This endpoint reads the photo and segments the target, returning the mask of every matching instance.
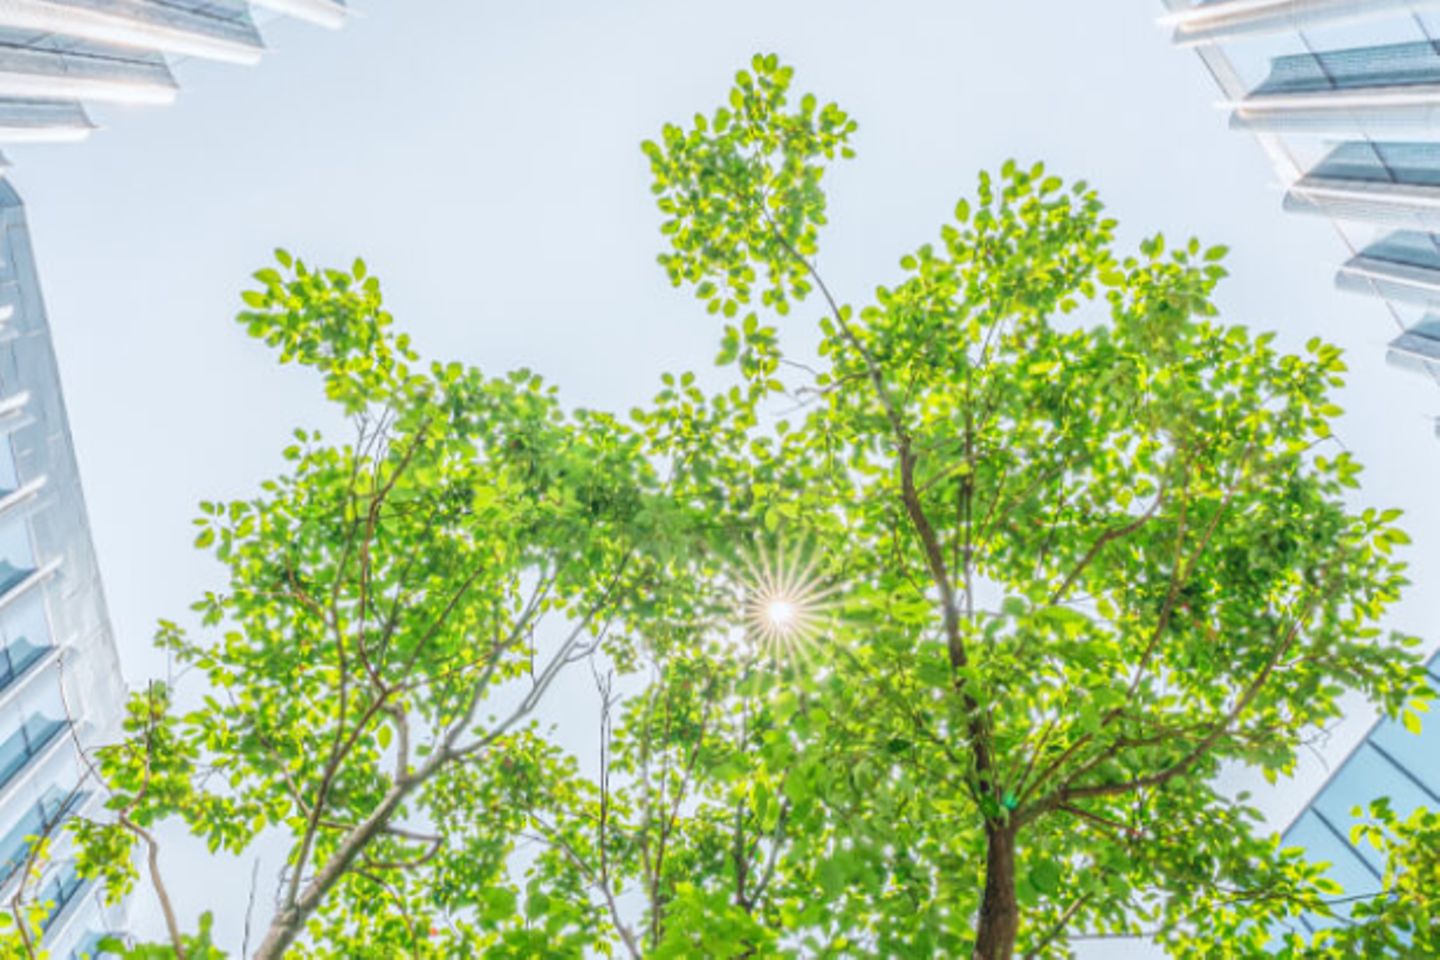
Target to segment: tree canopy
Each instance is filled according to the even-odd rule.
[[[1341,895],[1318,866],[1259,832],[1251,803],[1216,787],[1224,763],[1289,774],[1305,737],[1337,716],[1349,690],[1393,716],[1422,710],[1428,695],[1410,639],[1377,625],[1405,584],[1397,512],[1353,507],[1360,468],[1331,434],[1344,367],[1338,349],[1313,339],[1298,356],[1216,314],[1225,249],[1153,238],[1125,252],[1094,188],[1007,161],[867,300],[851,300],[863,281],[822,270],[827,170],[852,155],[856,122],[837,106],[791,93],[792,69],[758,55],[719,108],[646,143],[670,280],[692,290],[717,325],[730,384],[708,393],[693,374],[666,375],[654,402],[625,416],[562,408],[554,390],[528,371],[492,378],[463,363],[421,363],[365,269],[317,270],[283,253],[245,296],[247,333],[316,374],[355,428],[341,443],[298,430],[284,471],[244,501],[202,504],[197,544],[222,562],[227,582],[199,602],[200,635],[163,623],[157,639],[205,681],[199,707],[157,684],[132,698],[126,739],[93,755],[109,812],[72,830],[81,870],[121,897],[146,873],[164,906],[170,938],[131,955],[200,958],[225,955],[172,909],[155,858],[155,826],[178,817],[213,850],[244,851],[262,835],[283,837],[289,857],[274,916],[247,956],[442,957],[1068,956],[1079,937],[1144,935],[1178,957],[1343,956],[1359,943],[1383,956],[1433,937],[1433,816],[1398,822],[1382,803],[1362,831],[1395,865],[1356,926],[1306,939],[1283,924],[1301,914],[1331,916]],[[544,702],[555,676],[567,668],[595,678],[594,714]],[[570,756],[536,719],[585,729],[596,753]],[[13,955],[31,948],[16,906]]]

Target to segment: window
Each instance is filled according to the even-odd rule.
[[[0,743],[0,787],[7,785],[26,767],[30,760],[55,740],[64,726],[63,722],[36,713],[25,720],[18,731]]]
[[[1274,59],[1269,77],[1254,92],[1256,96],[1440,83],[1440,52],[1431,44],[1423,41],[1382,46],[1301,54]]]
[[[1433,314],[1427,314],[1424,318],[1408,330],[1406,333],[1434,340],[1440,341],[1440,318]]]
[[[85,884],[78,874],[73,864],[66,864],[52,880],[46,884],[39,895],[40,902],[51,904],[41,925],[43,929],[48,928],[70,903],[78,896]]]
[[[14,873],[23,867],[29,855],[32,842],[49,831],[84,801],[86,795],[80,792],[68,791],[52,786],[41,798],[0,840],[0,885],[7,883]]]
[[[1312,809],[1306,812],[1284,836],[1284,846],[1296,846],[1304,848],[1307,858],[1313,862],[1326,862],[1330,864],[1328,876],[1342,887],[1345,895],[1352,896],[1369,894],[1381,889],[1381,880],[1370,865],[1337,832],[1337,828]],[[1335,909],[1342,919],[1325,919],[1306,914],[1305,920],[1314,928],[1329,927],[1343,922],[1350,909],[1350,903],[1338,903]]]
[[[1378,755],[1395,768],[1392,775],[1409,779],[1424,795],[1425,806],[1440,810],[1440,750],[1437,746],[1440,736],[1435,726],[1428,719],[1419,734],[1412,734],[1398,722],[1386,721],[1374,731],[1363,749]]]
[[[19,488],[18,470],[15,461],[11,437],[7,435],[0,435],[0,497]]]
[[[1336,179],[1430,186],[1440,185],[1440,143],[1377,143],[1353,141],[1340,144],[1311,172],[1311,176]]]
[[[42,594],[32,590],[0,610],[0,665],[0,690],[4,690],[50,650],[52,645]]]
[[[0,522],[0,595],[4,594],[26,578],[34,571],[35,563],[28,527],[23,517],[12,517]]]
[[[1363,812],[1373,799],[1384,796],[1399,816],[1406,817],[1418,807],[1426,804],[1427,798],[1418,786],[1384,756],[1367,744],[1363,744],[1347,760],[1341,770],[1313,803],[1313,808],[1320,813],[1346,837],[1355,821],[1350,812],[1359,807]],[[1378,870],[1383,869],[1383,859],[1378,851],[1368,845],[1362,845],[1355,848]]]
[[[1440,237],[1433,234],[1415,231],[1399,231],[1390,234],[1365,248],[1362,253],[1366,258],[1434,270],[1440,270]]]
[[[119,938],[119,934],[112,932],[90,932],[84,937],[70,955],[70,960],[95,960],[102,956],[99,949],[99,943],[108,938]]]

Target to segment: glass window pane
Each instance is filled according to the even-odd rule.
[[[1367,744],[1362,744],[1349,758],[1340,772],[1316,799],[1313,806],[1346,837],[1355,821],[1352,811],[1360,807],[1362,817],[1371,802],[1382,797],[1387,798],[1393,810],[1403,818],[1428,801],[1424,793],[1397,768]],[[1361,845],[1358,852],[1378,870],[1383,870],[1383,857],[1369,845]]]
[[[42,715],[33,715],[25,722],[24,731],[28,741],[28,749],[32,755],[37,754],[55,738],[63,727],[63,723],[57,719]]]
[[[1390,234],[1364,248],[1363,255],[1371,259],[1440,270],[1440,238],[1433,234],[1415,231],[1400,231]]]
[[[62,720],[42,713],[35,713],[26,718],[18,730],[0,742],[0,788],[8,783],[24,769],[31,758],[45,749],[59,736],[64,727]]]
[[[1308,810],[1285,835],[1284,846],[1298,846],[1305,849],[1307,858],[1313,862],[1329,862],[1328,876],[1343,888],[1343,895],[1354,896],[1369,894],[1378,891],[1381,883],[1368,869],[1352,848],[1333,833],[1313,810]],[[1334,926],[1338,921],[1307,915],[1306,920],[1315,928]],[[1339,903],[1335,908],[1341,915],[1348,915],[1349,904]]]
[[[3,654],[0,654],[0,688],[25,672],[28,667],[45,654],[52,645],[45,609],[43,595],[37,591],[32,591],[18,598],[0,611],[0,639],[4,644]]]
[[[11,492],[19,487],[17,467],[14,458],[12,441],[9,434],[0,435],[0,495]]]
[[[35,564],[29,536],[28,526],[23,518],[13,517],[0,523],[0,593],[4,592],[23,580],[34,570]]]
[[[1433,314],[1428,314],[1408,331],[1440,342],[1440,317]]]
[[[85,792],[63,790],[57,786],[51,786],[41,797],[0,839],[0,885],[4,884],[14,872],[22,867],[28,857],[32,842],[53,829],[87,797]]]
[[[0,841],[0,884],[8,881],[12,874],[22,867],[29,853],[31,839],[39,836],[45,831],[45,821],[40,807],[35,807],[25,814],[21,819]]]
[[[25,765],[30,755],[25,735],[23,730],[17,730],[0,742],[0,786],[8,784]]]
[[[1273,63],[1270,75],[1255,92],[1262,95],[1440,83],[1440,54],[1433,45],[1424,41],[1363,48],[1317,52],[1277,58]]]
[[[98,945],[105,939],[117,936],[113,933],[89,932],[70,955],[71,960],[98,960],[103,956],[107,957],[111,954],[100,954]]]
[[[49,902],[51,906],[41,924],[43,929],[49,926],[78,894],[85,883],[79,876],[73,864],[67,864],[42,890],[39,896],[40,902]]]
[[[1313,176],[1337,179],[1430,186],[1440,185],[1440,143],[1417,143],[1350,141],[1339,145],[1318,165],[1310,172]]]
[[[1381,751],[1418,781],[1423,788],[1429,791],[1427,806],[1440,809],[1440,717],[1433,713],[1425,716],[1420,735],[1409,733],[1401,724],[1388,721],[1380,726],[1371,737],[1373,745],[1369,748],[1372,752]]]

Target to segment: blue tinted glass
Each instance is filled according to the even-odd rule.
[[[11,517],[0,523],[0,593],[3,593],[27,577],[34,569],[34,559],[27,525],[23,518]]]
[[[63,723],[37,714],[27,719],[20,729],[0,743],[0,787],[9,782],[27,765],[30,758],[37,754],[52,742],[63,728]]]
[[[1317,166],[1311,171],[1311,175],[1328,178],[1414,185],[1440,185],[1440,144],[1426,143],[1378,143],[1351,141],[1339,145]]]
[[[3,660],[3,673],[0,673],[0,690],[24,675],[32,665],[43,657],[47,651],[43,648],[22,648],[6,651]]]
[[[0,652],[0,690],[20,676],[49,650],[52,645],[42,595],[37,592],[31,592],[19,597],[0,611],[0,642],[4,645]]]
[[[85,936],[71,953],[71,960],[91,960],[98,955],[98,943],[104,936],[97,932],[90,932]]]
[[[1351,847],[1335,834],[1314,811],[1306,812],[1286,834],[1284,840],[1285,845],[1304,847],[1308,860],[1329,863],[1328,876],[1343,888],[1344,895],[1351,896],[1368,894],[1380,890],[1380,882]],[[1332,926],[1339,921],[1307,915],[1306,919],[1313,928]],[[1348,915],[1348,905],[1341,903],[1335,907],[1341,915]]]
[[[36,715],[27,719],[24,725],[24,734],[28,738],[29,748],[32,755],[38,753],[56,737],[63,727],[63,722],[41,715]]]
[[[52,904],[41,924],[42,929],[48,927],[79,893],[84,885],[84,881],[79,876],[73,864],[67,864],[42,890],[39,896],[40,901]]]
[[[1440,809],[1440,719],[1431,714],[1425,718],[1427,722],[1419,735],[1410,733],[1399,724],[1387,722],[1372,735],[1369,751],[1382,753],[1391,762],[1405,770],[1426,793],[1429,808]]]
[[[70,960],[98,960],[102,955],[99,951],[99,943],[107,938],[117,936],[113,933],[91,932],[84,937],[70,955]],[[110,956],[106,954],[102,956]]]
[[[80,791],[67,791],[53,785],[41,797],[0,840],[0,886],[7,882],[13,872],[21,867],[28,856],[32,841],[55,827],[71,811],[84,801],[87,794]]]
[[[23,865],[30,848],[30,839],[38,836],[45,832],[46,822],[43,811],[37,806],[25,814],[21,819],[0,841],[0,884],[8,881],[13,873]]]
[[[1372,259],[1440,270],[1440,238],[1433,234],[1414,231],[1399,231],[1388,235],[1362,250],[1364,256]]]
[[[1317,176],[1346,179],[1379,180],[1389,180],[1384,165],[1371,143],[1347,142],[1337,147],[1311,172]]]
[[[1314,802],[1334,822],[1349,818],[1354,807],[1364,808],[1373,798],[1388,797],[1393,809],[1403,817],[1432,801],[1407,775],[1406,771],[1368,743],[1355,751],[1338,774]]]
[[[1372,801],[1382,797],[1389,800],[1391,808],[1402,817],[1408,817],[1416,808],[1426,805],[1429,799],[1403,772],[1367,744],[1355,751],[1338,774],[1314,802],[1313,806],[1346,837],[1355,820],[1352,811],[1359,807],[1362,816]],[[1360,846],[1360,853],[1378,870],[1383,869],[1383,857],[1370,846]]]
[[[9,435],[0,435],[0,495],[13,491],[19,486],[18,473],[14,458],[12,441]]]
[[[1410,328],[1408,332],[1440,341],[1440,316],[1428,313],[1422,320]]]
[[[30,755],[23,729],[0,741],[0,787],[9,782],[24,766]]]
[[[0,632],[6,644],[12,647],[19,645],[30,647],[49,647],[51,643],[43,596],[38,592],[31,592],[17,598],[0,611]]]
[[[1322,51],[1278,58],[1273,61],[1270,75],[1255,92],[1260,95],[1440,83],[1440,53],[1429,42],[1418,42],[1334,51]]]
[[[1440,184],[1440,144],[1428,143],[1378,143],[1373,146],[1388,171],[1398,183],[1431,185]]]

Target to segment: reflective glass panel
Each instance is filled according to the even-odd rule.
[[[1273,63],[1270,75],[1254,93],[1263,95],[1440,83],[1440,54],[1432,44],[1423,41],[1363,48],[1309,53],[1277,58]]]
[[[4,884],[14,872],[23,866],[29,854],[31,843],[51,829],[71,810],[83,802],[86,794],[62,790],[58,787],[51,787],[42,797],[0,840],[0,885]]]
[[[1312,176],[1339,179],[1426,186],[1440,185],[1440,144],[1350,141],[1339,145],[1311,172]]]
[[[18,473],[14,458],[12,441],[10,435],[0,435],[0,496],[13,491],[19,487]]]
[[[28,527],[24,519],[20,517],[11,517],[0,522],[0,595],[6,592],[33,572],[35,565]]]
[[[52,645],[45,612],[43,595],[37,591],[31,591],[17,598],[0,611],[0,641],[5,645],[0,652],[0,690],[24,674],[32,664],[45,655]]]
[[[33,715],[24,721],[20,729],[0,743],[0,788],[10,782],[25,768],[31,758],[40,752],[53,741],[63,728],[63,722],[41,715]]]
[[[1361,253],[1368,258],[1436,270],[1440,270],[1440,238],[1433,234],[1416,231],[1399,231],[1388,235],[1365,248]]]
[[[1337,837],[1313,810],[1308,810],[1285,835],[1284,845],[1303,847],[1310,862],[1329,862],[1328,876],[1343,888],[1343,894],[1350,896],[1369,894],[1380,889],[1380,882],[1350,846]],[[1306,919],[1315,928],[1335,925],[1338,921],[1307,915]],[[1348,913],[1348,906],[1340,903],[1335,909],[1343,915]]]

